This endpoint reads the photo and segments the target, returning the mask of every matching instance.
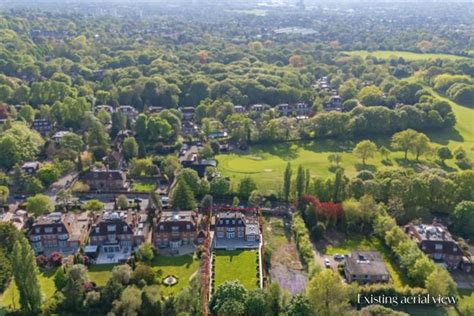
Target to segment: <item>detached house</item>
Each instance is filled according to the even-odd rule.
[[[246,108],[244,106],[240,105],[235,105],[234,108],[234,112],[237,113],[244,113],[246,112]]]
[[[40,169],[41,165],[41,163],[37,161],[33,161],[35,162],[26,162],[21,166],[21,170],[26,173],[30,175],[35,175],[38,170]]]
[[[89,241],[88,252],[94,252],[98,253],[97,263],[107,263],[120,262],[126,260],[130,255],[133,249],[137,247],[147,240],[149,240],[150,232],[150,226],[147,219],[147,214],[130,210],[129,211],[113,212],[107,211],[102,213],[101,217],[94,223],[91,229]]]
[[[194,211],[162,211],[157,218],[154,227],[154,234],[153,239],[155,247],[160,248],[168,247],[177,248],[183,245],[189,244],[194,242],[199,243],[203,241],[202,231],[200,239],[198,236],[198,231],[200,223],[199,215]]]
[[[295,112],[297,116],[306,116],[310,114],[310,107],[307,103],[301,102],[300,103],[296,103],[293,107],[293,111]]]
[[[223,212],[216,215],[215,218],[214,228],[215,234],[215,247],[218,248],[222,247],[229,248],[237,248],[241,247],[248,248],[257,248],[260,241],[260,227],[257,216],[252,215],[244,215],[242,212],[235,211],[231,212]]]
[[[123,171],[117,170],[97,170],[92,170],[83,177],[83,179],[89,186],[91,191],[122,191],[127,189],[127,180],[126,175]]]
[[[195,108],[191,107],[181,107],[183,108],[179,108],[179,110],[182,114],[183,120],[188,121],[193,120],[195,112]]]
[[[205,175],[207,167],[217,167],[217,161],[212,159],[203,159],[199,157],[199,152],[198,147],[194,145],[190,147],[185,144],[181,149],[179,159],[180,162],[184,168],[190,168],[196,171],[200,177],[206,176]]]
[[[129,122],[134,122],[136,119],[138,115],[138,111],[133,107],[130,105],[122,105],[118,107],[117,112],[119,112],[123,114],[127,118]]]
[[[38,254],[43,253],[47,255],[57,251],[64,254],[73,254],[77,252],[88,236],[92,220],[88,212],[79,214],[55,212],[39,217],[34,223],[28,235],[33,249]]]
[[[380,254],[375,251],[354,251],[345,258],[344,273],[348,282],[357,282],[362,284],[384,282],[389,282],[390,278],[390,275]]]
[[[412,223],[405,226],[405,233],[407,233],[411,239],[415,240],[421,250],[436,262],[444,262],[449,270],[458,268],[462,260],[463,253],[458,244],[452,237],[447,228],[435,220],[432,224],[428,225],[424,224],[414,224]]]
[[[32,128],[42,135],[44,136],[52,132],[53,127],[50,121],[46,119],[35,119],[32,123]]]

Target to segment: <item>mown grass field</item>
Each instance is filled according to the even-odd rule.
[[[160,281],[167,276],[172,275],[178,278],[178,283],[172,286],[167,286],[160,284],[160,289],[164,295],[169,296],[167,295],[176,294],[182,289],[188,286],[190,280],[194,275],[197,271],[199,267],[199,261],[194,259],[192,255],[186,255],[182,256],[176,256],[170,257],[160,256],[156,256],[152,262],[153,271],[160,272]]]
[[[374,56],[381,59],[389,59],[393,57],[397,57],[397,58],[401,57],[407,60],[411,61],[431,59],[447,59],[451,60],[464,59],[468,59],[469,57],[458,56],[454,55],[438,53],[417,53],[401,51],[384,51],[380,50],[371,52],[364,50],[359,50],[357,51],[345,51],[343,52],[349,55],[358,56],[365,58],[368,56]]]
[[[56,289],[54,282],[54,275],[56,271],[56,268],[41,272],[38,278],[43,297],[45,299],[51,298],[56,291]],[[9,285],[0,298],[0,306],[9,307],[13,309],[17,309],[20,307],[19,300],[19,294],[18,290],[14,281],[9,283]]]
[[[215,288],[227,281],[239,280],[246,289],[250,290],[258,287],[257,282],[258,281],[257,276],[257,250],[235,250],[231,251],[221,250],[216,250],[214,255],[215,259],[214,268],[214,276],[215,280],[214,287]]]
[[[352,177],[356,175],[358,171],[365,169],[375,171],[385,167],[382,156],[378,153],[372,158],[367,161],[365,167],[360,160],[352,154],[352,150],[359,140],[355,141],[336,141],[327,140],[323,141],[313,141],[251,146],[249,154],[229,154],[217,156],[218,167],[222,174],[232,179],[235,189],[239,181],[246,176],[252,177],[257,183],[260,190],[265,191],[273,190],[278,192],[282,186],[284,169],[289,161],[292,166],[294,176],[299,165],[309,169],[311,177],[328,177],[334,175],[335,165],[328,161],[328,156],[334,153],[340,154],[342,158],[340,166],[344,168],[346,176]],[[392,152],[389,157],[390,164],[394,166],[416,167],[418,165],[410,153],[408,162],[404,160],[403,152]],[[436,167],[435,156],[425,156],[420,158],[420,164]],[[377,139],[370,139],[380,146],[390,147],[390,137],[382,137]],[[454,168],[454,162],[452,166],[448,160],[448,167]]]
[[[340,166],[344,168],[346,176],[353,177],[360,169],[376,170],[384,167],[380,153],[367,161],[367,166],[362,166],[361,161],[352,154],[352,150],[359,140],[349,141],[320,140],[316,141],[299,142],[251,146],[249,154],[229,154],[217,156],[218,167],[222,175],[232,178],[235,190],[237,184],[243,177],[250,176],[256,181],[262,191],[272,190],[279,191],[282,185],[284,172],[287,162],[291,162],[294,175],[299,164],[310,170],[311,177],[319,176],[324,177],[333,176],[334,166],[327,160],[330,154],[337,153],[341,155],[342,159]],[[441,95],[428,86],[424,85],[433,95],[450,103],[457,120],[455,127],[451,130],[432,132],[426,133],[432,141],[432,147],[447,146],[452,150],[460,146],[464,148],[469,159],[474,160],[474,99],[471,107],[462,106]],[[441,167],[448,171],[458,170],[453,159],[446,161],[446,166],[438,166],[437,158],[434,154],[422,157],[419,163],[431,167]],[[418,165],[409,153],[409,161],[404,161],[402,152],[392,152],[389,157],[392,166],[414,167]],[[371,138],[379,147],[383,145],[390,149],[390,137]],[[420,81],[416,75],[407,80]]]
[[[111,272],[113,268],[117,264],[104,264],[100,265],[94,265],[89,267],[88,271],[88,275],[91,282],[95,282],[97,286],[102,287],[106,285],[107,281],[111,278],[112,274]]]

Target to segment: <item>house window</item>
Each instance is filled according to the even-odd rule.
[[[40,232],[40,228],[35,228],[35,231],[38,235]]]
[[[235,220],[232,220],[232,224],[235,225]]]
[[[164,225],[160,225],[159,228],[160,230],[164,230]]]
[[[62,227],[58,227],[57,229],[58,233],[62,232]]]
[[[187,230],[190,230],[191,229],[191,225],[189,224],[187,224],[186,227]]]
[[[442,250],[443,249],[443,245],[441,244],[435,244],[435,249],[438,250]]]
[[[457,252],[457,247],[453,247],[453,252]]]
[[[224,233],[222,232],[217,232],[217,237],[220,238],[224,238]]]
[[[99,233],[100,232],[100,228],[98,227],[96,227],[95,230],[96,233]]]
[[[422,250],[426,250],[426,245],[422,245]]]
[[[243,231],[238,231],[238,236],[239,238],[243,238],[244,236],[244,235]]]
[[[234,232],[235,230],[235,228],[233,227],[228,227],[227,230],[229,232]]]
[[[235,238],[235,232],[227,232],[227,238],[230,239]]]
[[[370,277],[367,275],[365,275],[364,278],[367,279]]]
[[[114,225],[108,225],[107,227],[107,231],[110,232],[115,232],[116,230],[116,226]]]
[[[229,224],[229,220],[227,220],[224,222],[228,225]]]
[[[355,275],[352,275],[353,280],[354,279],[357,279],[357,275],[353,274]]]
[[[179,231],[179,226],[172,226],[172,231]]]
[[[123,231],[126,232],[127,232],[128,228],[128,226],[126,225],[123,226]]]

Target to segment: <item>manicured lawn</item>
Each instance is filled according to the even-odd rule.
[[[56,292],[56,288],[54,282],[54,275],[57,268],[41,272],[38,278],[43,295],[45,299],[52,297],[55,292]],[[3,306],[10,307],[14,309],[19,309],[19,293],[17,288],[14,282],[11,282],[9,286],[2,295],[0,299],[0,305]]]
[[[227,281],[239,280],[245,288],[249,289],[258,288],[257,267],[258,267],[257,254],[257,250],[236,250],[230,251],[220,250],[216,250],[214,254],[215,259],[214,268],[214,275],[215,281],[214,286],[215,288]]]
[[[134,182],[132,186],[132,191],[141,192],[150,192],[155,189],[155,184],[151,183],[138,182]]]
[[[160,284],[160,288],[164,295],[176,294],[182,289],[189,285],[189,281],[194,275],[197,271],[199,267],[199,260],[194,259],[192,255],[185,255],[183,256],[175,256],[171,257],[163,256],[156,256],[152,262],[152,266],[155,271],[161,270],[161,274],[160,281],[167,276],[172,275],[178,278],[178,283],[170,287]]]
[[[321,250],[325,255],[332,256],[337,253],[342,254],[348,254],[355,250],[368,251],[379,251],[384,260],[393,282],[394,286],[401,287],[410,283],[406,277],[404,271],[401,270],[399,266],[395,261],[389,249],[384,245],[381,242],[378,238],[374,237],[360,236],[361,235],[352,236],[347,236],[337,247],[332,246],[328,246],[324,249]]]
[[[97,286],[101,287],[105,286],[107,282],[110,278],[112,274],[111,273],[111,272],[113,268],[116,264],[103,264],[101,265],[93,265],[89,267],[88,271],[88,275],[91,282],[95,282]]]
[[[406,60],[412,61],[416,60],[437,59],[446,59],[453,60],[462,59],[466,59],[469,57],[465,57],[447,54],[435,53],[425,53],[427,54],[399,51],[375,51],[371,52],[363,50],[357,51],[344,51],[344,53],[351,55],[359,56],[363,58],[370,56],[374,56],[378,58],[385,59],[389,59],[394,56],[398,58],[398,57],[402,57]]]

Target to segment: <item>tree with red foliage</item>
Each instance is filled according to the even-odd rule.
[[[310,195],[303,195],[298,199],[297,204],[297,209],[301,211],[304,211],[308,205],[312,205],[313,206],[317,209],[319,209],[321,204],[319,200],[314,196]]]
[[[48,258],[44,255],[38,255],[36,258],[36,262],[39,267],[44,267],[46,266],[48,262]]]
[[[60,266],[62,265],[62,261],[63,257],[59,252],[53,252],[50,257],[49,260],[49,264],[52,266]]]
[[[344,213],[343,208],[341,203],[329,202],[322,202],[321,201],[320,206],[317,210],[318,216],[324,218],[329,222],[335,225],[336,224],[341,220],[342,220]]]

